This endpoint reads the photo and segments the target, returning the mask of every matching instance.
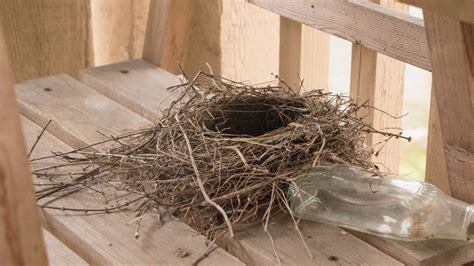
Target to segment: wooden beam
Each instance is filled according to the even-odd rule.
[[[425,10],[434,12],[440,15],[448,16],[465,22],[474,23],[474,0],[457,0],[454,2],[451,0],[399,0],[400,1],[412,5],[416,6]]]
[[[16,102],[13,84],[13,74],[9,66],[8,55],[2,30],[0,26],[0,253],[1,263],[5,265],[47,265],[47,259],[42,236],[40,222],[29,169],[27,160],[25,144],[22,136],[18,110]]]
[[[440,15],[424,10],[424,18],[433,71],[433,87],[439,119],[442,148],[436,152],[444,152],[445,162],[441,154],[435,164],[445,164],[447,171],[447,176],[438,176],[434,177],[427,175],[426,180],[442,187],[448,187],[452,196],[470,203],[474,203],[474,183],[471,178],[474,174],[474,135],[472,131],[474,127],[474,64],[472,58],[474,50],[474,25],[462,22],[456,19]],[[431,159],[435,157],[429,154],[427,158]],[[427,169],[428,174],[432,169]],[[432,167],[431,163],[426,165]]]
[[[292,1],[276,0],[249,0],[254,4],[283,16],[336,36],[361,45],[404,62],[417,66],[426,70],[431,70],[423,24],[422,20],[364,1],[332,0],[334,1],[316,0],[296,0]]]
[[[13,71],[17,81],[26,80],[61,73],[67,73],[77,78],[79,70],[93,65],[93,58],[90,19],[90,0],[72,0],[68,1],[60,0],[37,1],[33,0],[2,0],[0,7],[0,23],[3,27],[12,62]]]
[[[181,62],[184,58],[187,39],[191,25],[194,1],[190,0],[173,1],[171,0],[151,0],[150,4],[148,20],[143,53],[143,59],[144,59],[173,73],[178,73],[177,63]]]
[[[405,64],[401,62],[365,47],[359,44],[353,44],[352,51],[351,83],[350,92],[351,96],[356,97],[360,105],[368,100],[368,104],[395,116],[400,116],[402,112]],[[368,144],[378,149],[383,145],[377,156],[373,160],[382,165],[381,169],[386,170],[397,175],[398,173],[400,154],[399,148],[400,144],[398,139],[393,139],[383,146],[384,137],[379,135],[368,135]],[[378,129],[393,128],[393,133],[399,133],[401,126],[401,119],[395,119],[384,113],[369,109],[361,109],[361,115],[367,115],[365,119],[367,123]],[[400,12],[408,13],[408,5],[397,3],[394,0],[374,1],[374,2]]]

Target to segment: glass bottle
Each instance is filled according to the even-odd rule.
[[[344,165],[323,163],[320,166],[306,170],[295,179],[289,190],[291,210],[295,216],[303,219],[317,221],[394,239],[407,240],[442,239],[457,239],[468,240],[474,233],[474,217],[473,206],[448,196],[432,184],[392,177],[382,177]]]

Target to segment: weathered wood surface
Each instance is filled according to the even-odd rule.
[[[302,24],[296,21],[287,18],[282,16],[280,19],[280,37],[279,60],[279,71],[278,76],[282,79],[289,85],[293,88],[299,88],[300,84],[300,77],[298,76],[301,72],[301,54]]]
[[[434,12],[440,15],[452,17],[452,18],[467,22],[474,23],[474,0],[458,0],[454,1],[450,0],[399,0],[399,1],[422,8],[422,9]]]
[[[325,33],[284,17],[280,17],[279,69],[278,76],[282,79],[295,90],[300,88],[302,81],[303,83],[302,91],[306,91],[315,89],[328,90],[329,68],[329,35]]]
[[[94,0],[90,2],[91,8],[91,20],[94,54],[94,65],[98,66],[142,57],[147,18],[148,18],[148,11],[150,0],[104,0],[96,1]]]
[[[301,56],[301,65],[300,74],[303,81],[303,91],[307,91],[316,89],[329,90],[329,64],[330,42],[330,35],[318,30],[302,24]]]
[[[76,265],[80,266],[89,265],[85,261],[76,254],[66,246],[59,240],[49,232],[43,229],[43,233],[46,249],[49,265],[53,266]]]
[[[356,98],[360,105],[368,100],[368,104],[386,112],[391,115],[396,116],[401,116],[403,107],[403,98],[404,82],[405,64],[399,61],[365,47],[359,44],[353,44],[352,49],[351,74],[350,95]],[[373,161],[379,163],[381,168],[394,174],[398,174],[400,158],[400,140],[394,138],[384,145],[383,141],[387,137],[373,134],[368,136],[367,142],[369,146],[373,146],[380,149],[377,156],[374,156]],[[364,108],[360,110],[360,115],[365,117],[365,121],[377,129],[385,129],[396,134],[400,133],[401,123],[401,119],[397,119],[377,110]],[[408,5],[398,3],[394,0],[374,0],[373,2],[386,8],[396,10],[402,13],[408,13]]]
[[[2,0],[0,6],[0,23],[4,28],[15,77],[17,81],[26,80],[61,73],[67,73],[77,78],[79,70],[92,65],[93,58],[90,21],[90,0],[50,0],[46,1],[28,0]]]
[[[100,67],[82,70],[80,74],[81,80],[99,92],[113,99],[138,114],[152,121],[158,120],[157,114],[161,113],[163,109],[168,107],[175,98],[177,94],[165,89],[174,85],[180,84],[178,77],[170,73],[143,60],[132,60],[125,63],[118,63]],[[110,86],[110,79],[115,82],[114,87]]]
[[[90,214],[44,209],[44,223],[48,230],[88,262],[92,264],[167,264],[188,265],[201,256],[206,248],[205,239],[183,223],[171,220],[159,228],[155,217],[146,216],[141,223],[141,237],[134,239],[135,224],[126,224],[135,217],[131,213]],[[76,148],[86,143],[94,143],[104,138],[97,130],[106,135],[117,135],[128,129],[134,129],[152,124],[124,107],[73,79],[65,75],[60,75],[26,82],[16,85],[23,114],[42,127],[50,118],[55,121],[47,128],[53,135],[45,133],[36,147],[32,158],[48,154],[52,151],[67,151],[72,149],[62,141]],[[66,206],[72,208],[99,208],[103,206],[90,193],[76,193],[57,201],[55,206]],[[210,264],[241,264],[238,260],[221,249],[216,249],[205,261]],[[30,146],[42,128],[25,119],[25,134]],[[175,253],[179,247],[191,253],[188,257],[178,258]],[[46,86],[52,90],[45,91]],[[34,167],[42,167],[35,163]]]
[[[237,234],[238,244],[228,239],[223,244],[228,251],[238,257],[248,265],[278,265],[278,260],[284,265],[333,265],[336,263],[342,265],[401,265],[400,262],[372,247],[363,241],[337,227],[323,224],[303,221],[299,223],[300,229],[304,240],[313,258],[309,257],[308,253],[298,233],[295,229],[294,224],[290,219],[283,218],[277,221],[272,222],[268,229],[268,231],[272,237],[275,244],[275,250],[272,245],[270,237],[263,231],[263,227],[259,225],[247,229]],[[278,258],[274,255],[278,253]]]
[[[428,126],[428,134],[425,171],[425,181],[434,184],[447,194],[451,196],[451,189],[448,176],[446,160],[444,152],[442,134],[440,125],[437,105],[435,91],[432,84],[431,94],[429,119]]]
[[[313,255],[312,260],[306,252],[304,246],[296,231],[291,229],[295,226],[290,222],[272,224],[270,231],[275,241],[276,248],[283,264],[333,263],[327,257],[337,255],[341,261],[356,261],[361,263],[372,264],[379,262],[386,264],[399,264],[396,261],[349,234],[341,236],[341,230],[335,227],[314,223],[304,223],[302,228],[305,233],[305,238]],[[104,86],[116,91],[112,96],[114,100],[122,102],[123,98],[117,95],[128,95],[133,98],[133,92],[137,87],[134,82],[126,82],[116,76],[119,69],[129,69],[130,80],[141,80],[140,86],[142,95],[135,97],[134,104],[139,104],[141,108],[134,107],[135,110],[148,109],[155,112],[154,117],[159,117],[161,108],[156,108],[153,104],[149,107],[150,101],[146,98],[160,98],[161,94],[167,95],[166,88],[154,85],[155,78],[165,75],[163,71],[143,61],[136,60],[82,71],[81,76],[83,81],[93,88],[100,85],[99,91],[104,90]],[[221,244],[227,246],[227,250],[247,263],[254,265],[264,264],[268,265],[277,263],[270,239],[260,226],[256,226],[244,231],[239,238],[240,245],[231,240]]]
[[[22,137],[18,109],[15,99],[13,74],[10,68],[6,46],[4,39],[2,27],[0,25],[0,259],[2,264],[11,265],[47,265],[47,259],[42,236],[39,217],[35,202],[35,198],[27,160],[27,154],[24,141]]]
[[[445,187],[449,187],[452,196],[470,203],[474,203],[474,183],[471,179],[474,175],[474,135],[472,131],[474,127],[474,64],[473,60],[474,50],[474,25],[461,22],[456,19],[436,14],[428,11],[424,11],[424,18],[433,71],[433,87],[439,119],[443,153],[446,161],[438,161],[437,163],[446,165],[448,176],[427,176],[426,181]]]
[[[195,2],[191,0],[174,1],[170,0],[151,0],[150,3],[148,20],[143,53],[143,58],[148,61],[169,71],[176,74],[179,71],[176,64],[182,60],[184,55],[187,39],[189,35]]]
[[[149,122],[144,118],[129,111],[121,105],[112,101],[103,95],[91,89],[74,79],[64,74],[23,82],[16,85],[16,91],[18,96],[20,109],[23,115],[41,125],[45,125],[50,119],[54,120],[48,128],[54,135],[69,145],[76,148],[95,142],[107,139],[98,132],[109,135],[112,131],[115,135],[125,133],[127,129],[136,129],[149,125]]]
[[[422,20],[390,10],[386,9],[375,4],[364,1],[358,1],[336,0],[332,1],[318,0],[305,1],[301,0],[290,1],[278,0],[250,0],[251,3],[276,13],[280,15],[305,24],[320,30],[366,47],[399,60],[427,70],[431,70],[425,34]]]
[[[351,231],[352,234],[356,235],[363,240],[404,263],[404,264],[409,265],[459,265],[474,261],[474,242],[466,243],[465,241],[447,240],[435,240],[408,242],[406,241],[397,241],[375,237],[367,234]]]

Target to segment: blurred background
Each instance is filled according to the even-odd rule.
[[[0,4],[0,22],[4,29],[13,67],[17,81],[27,80],[60,73],[67,73],[77,78],[80,69],[123,61],[135,58],[141,58],[150,0],[2,0]],[[201,69],[207,69],[206,63],[210,64],[215,73],[235,80],[257,83],[271,80],[279,70],[280,17],[276,15],[252,5],[246,4],[244,0],[194,0],[191,21],[191,28],[188,34],[186,51],[181,63],[187,73],[191,75]],[[399,174],[420,180],[424,180],[431,85],[431,73],[410,65],[405,65],[405,73],[403,114],[408,113],[402,120],[404,134],[413,137],[412,142],[401,141]],[[301,76],[305,81],[306,90],[326,86],[333,92],[348,94],[350,86],[352,44],[339,38],[327,35],[303,25],[302,32],[302,61]],[[317,58],[310,52],[319,49],[328,49],[328,58]],[[421,10],[410,6],[408,14],[420,18],[422,14]],[[321,81],[319,77],[327,75],[329,79]],[[329,39],[330,46],[323,45]],[[320,62],[329,62],[328,67]]]

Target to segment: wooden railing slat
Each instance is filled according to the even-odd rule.
[[[287,1],[283,0],[250,0],[249,2],[285,17],[299,22],[366,47],[399,60],[427,70],[431,70],[425,33],[422,20],[380,7],[375,4],[362,1],[332,0],[333,1],[317,0],[306,1],[302,0]]]

